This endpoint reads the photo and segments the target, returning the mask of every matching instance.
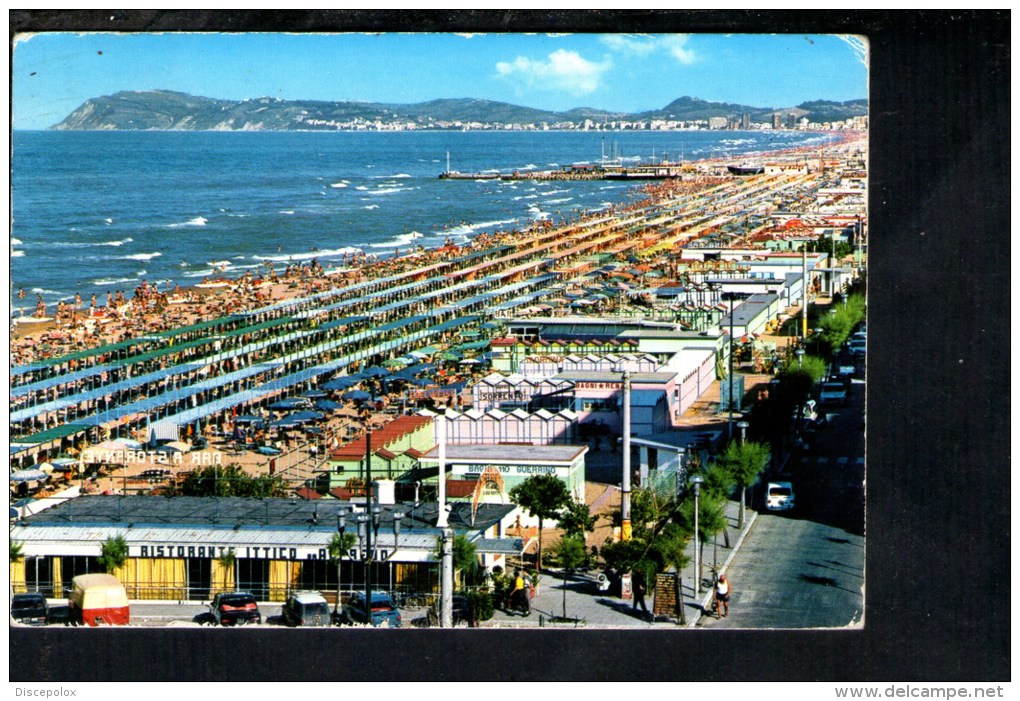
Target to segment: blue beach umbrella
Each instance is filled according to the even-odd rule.
[[[275,411],[286,411],[305,408],[310,404],[307,400],[300,398],[289,398],[270,404],[268,408]]]
[[[389,371],[383,367],[377,365],[367,368],[364,372],[364,374],[369,377],[380,377],[388,375]]]
[[[327,397],[327,394],[325,392],[318,390],[308,390],[308,391],[301,393],[300,396],[310,399],[322,399]]]
[[[337,402],[326,399],[317,401],[314,405],[316,409],[323,411],[331,411],[343,408],[343,405]]]
[[[368,392],[363,390],[352,390],[342,395],[343,398],[347,400],[360,401],[365,401],[371,399],[372,395]]]

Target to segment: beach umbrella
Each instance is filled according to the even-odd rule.
[[[262,424],[265,420],[261,417],[253,415],[239,415],[233,419],[234,425],[251,424]]]
[[[78,462],[77,459],[71,458],[57,458],[49,462],[57,468],[65,467],[69,467],[74,465]]]
[[[327,399],[317,401],[314,405],[316,409],[324,411],[331,411],[340,409],[344,406],[337,402]]]
[[[323,399],[327,397],[327,393],[319,390],[310,390],[300,394],[300,396],[310,399]]]
[[[441,360],[452,361],[456,361],[460,360],[462,356],[456,352],[450,351],[444,351],[435,356]]]
[[[320,420],[326,417],[324,414],[320,412],[308,410],[300,411],[293,414],[288,417],[291,421],[297,421],[304,422]]]
[[[28,469],[16,471],[10,474],[10,481],[16,483],[47,480],[49,478],[49,474],[38,468],[31,468],[33,469]]]
[[[116,438],[116,442],[123,444],[127,449],[138,451],[142,450],[143,446],[141,442],[132,439],[124,438]]]
[[[295,420],[291,417],[286,417],[270,423],[270,427],[275,429],[284,428],[291,428],[300,426],[303,422],[299,420]]]
[[[309,402],[305,399],[301,398],[289,398],[270,404],[268,408],[275,411],[286,411],[304,408],[308,406]]]
[[[469,358],[460,361],[460,364],[469,364],[467,365],[476,364],[481,364],[482,361],[479,360],[474,358]]]
[[[369,377],[380,377],[388,375],[389,371],[379,365],[368,367],[364,372],[364,374]]]
[[[357,384],[360,380],[349,377],[342,377],[330,381],[321,385],[324,389],[332,391],[341,391],[350,388]]]
[[[356,401],[365,401],[371,399],[372,395],[368,392],[363,390],[353,390],[341,395],[344,399]]]
[[[403,358],[393,358],[385,361],[382,364],[384,367],[389,368],[403,367],[411,364]]]
[[[436,385],[436,381],[432,379],[428,378],[418,378],[410,381],[410,384],[420,387],[426,387]]]

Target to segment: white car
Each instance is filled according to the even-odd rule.
[[[769,511],[786,511],[795,508],[795,496],[791,482],[769,482],[767,487],[765,508]]]
[[[833,404],[842,405],[846,403],[847,399],[847,394],[846,385],[842,382],[826,382],[822,384],[819,396],[819,401],[824,405]]]

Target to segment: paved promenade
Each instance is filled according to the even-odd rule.
[[[493,618],[480,624],[486,628],[612,628],[675,629],[681,625],[676,618],[658,617],[652,623],[633,610],[632,601],[598,592],[596,581],[597,572],[579,573],[569,576],[566,583],[566,616],[564,617],[564,585],[560,570],[547,569],[542,572],[538,592],[532,600],[532,614],[527,617],[508,614],[497,610]],[[682,574],[682,588],[686,627],[697,626],[704,607],[710,602],[713,555],[712,542],[704,546],[704,588],[696,597],[694,590],[694,542],[690,541],[685,552],[690,558],[690,564]],[[715,556],[721,573],[725,573],[730,561],[757,518],[757,513],[749,508],[745,510],[745,525],[743,530],[738,530],[739,503],[731,500],[727,502],[725,508],[731,547],[725,547],[723,536],[719,534]],[[654,596],[650,591],[645,599],[649,610],[654,612]],[[563,618],[576,620],[562,621]]]

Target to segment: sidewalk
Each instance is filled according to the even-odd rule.
[[[575,573],[566,579],[566,616],[564,616],[564,586],[561,570],[545,569],[541,574],[537,595],[531,600],[532,614],[527,617],[513,615],[497,610],[492,619],[481,623],[483,628],[612,628],[675,629],[680,625],[676,619],[659,616],[653,623],[634,613],[631,600],[624,600],[598,591],[596,581],[597,572]],[[710,541],[704,545],[703,582],[702,592],[696,596],[694,590],[694,541],[689,542],[685,552],[690,558],[690,564],[682,573],[682,593],[687,628],[695,627],[712,596],[712,566],[715,561],[723,574],[758,516],[750,507],[745,510],[745,527],[738,531],[739,503],[731,500],[727,502],[725,508],[731,547],[725,547],[721,532],[715,549]],[[645,601],[650,611],[654,611],[654,595],[650,591]]]

